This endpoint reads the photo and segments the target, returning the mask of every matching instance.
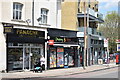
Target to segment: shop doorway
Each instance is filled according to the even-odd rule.
[[[30,70],[34,68],[34,64],[40,60],[40,56],[43,55],[44,55],[43,52],[43,46],[39,44],[40,45],[30,44],[20,44],[22,45],[18,44],[16,45],[9,45],[8,48],[8,61],[7,65],[8,67],[8,71],[19,70]]]
[[[71,67],[75,66],[75,51],[73,47],[67,47],[63,49],[65,50],[64,53],[64,65],[67,66]]]

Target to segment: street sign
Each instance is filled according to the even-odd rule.
[[[117,44],[117,51],[120,51],[120,44]]]
[[[84,32],[77,32],[77,37],[84,37]]]

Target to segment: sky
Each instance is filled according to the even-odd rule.
[[[118,3],[120,0],[96,0],[99,1],[99,12],[103,14],[103,17],[105,17],[105,15],[106,15],[108,11],[117,11],[118,13]]]

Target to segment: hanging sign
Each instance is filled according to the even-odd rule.
[[[4,26],[4,33],[13,33],[13,26]]]

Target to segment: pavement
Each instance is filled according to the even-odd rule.
[[[0,77],[3,78],[34,78],[43,77],[48,78],[46,77],[50,78],[48,77],[54,77],[66,75],[79,74],[91,72],[96,71],[108,69],[116,67],[117,67],[119,66],[114,63],[109,63],[111,64],[104,64],[98,65],[94,65],[86,67],[85,66],[85,70],[83,67],[77,67],[69,68],[55,69],[48,70],[44,71],[41,73],[34,73],[31,71],[17,72],[4,73],[0,73],[1,74]]]

